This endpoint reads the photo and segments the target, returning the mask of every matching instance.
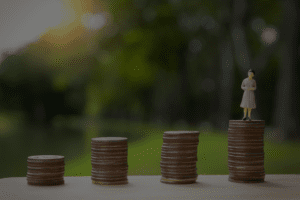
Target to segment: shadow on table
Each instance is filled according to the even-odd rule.
[[[207,188],[211,187],[211,185],[203,183],[204,182],[196,182],[192,184],[171,184],[163,183],[161,184],[165,184],[169,186],[183,187],[190,188]]]
[[[231,183],[243,185],[257,186],[262,187],[267,187],[280,189],[284,188],[288,188],[291,186],[284,186],[283,184],[279,184],[271,181],[265,181],[261,183],[245,183],[229,182]]]
[[[106,185],[94,184],[92,183],[90,184],[96,187],[106,187],[110,189],[114,188],[113,189],[123,188],[121,189],[127,188],[125,189],[132,188],[136,187],[136,184],[135,183],[131,183],[129,182],[128,184],[120,185]]]
[[[288,188],[292,186],[285,186],[282,184],[275,183],[270,181],[266,181],[262,183],[259,184],[262,186],[266,187],[279,188],[277,189],[284,188]]]
[[[286,186],[282,184],[280,184],[270,181],[266,181],[262,183],[244,183],[228,182],[230,183],[242,185],[256,186],[261,187],[267,187],[280,189],[292,187],[290,186]],[[189,184],[172,184],[174,186],[186,187],[191,188],[209,188],[213,185],[209,184],[206,184],[202,182],[195,182],[197,183]],[[172,185],[171,184],[167,184],[170,185]]]

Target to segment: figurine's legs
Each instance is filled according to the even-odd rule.
[[[242,120],[246,120],[246,118],[247,108],[244,108],[244,116]]]
[[[247,108],[244,108],[244,118],[246,118]]]
[[[248,116],[251,120],[251,108],[248,108]]]

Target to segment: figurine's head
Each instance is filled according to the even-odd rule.
[[[255,74],[255,71],[251,69],[248,71],[248,76],[252,78]]]

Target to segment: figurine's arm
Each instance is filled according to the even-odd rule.
[[[254,80],[253,86],[252,90],[256,90],[256,81]]]
[[[243,80],[241,87],[242,90],[247,90],[247,88],[245,86],[245,82]]]

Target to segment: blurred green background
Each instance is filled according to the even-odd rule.
[[[57,25],[47,25],[51,20],[42,13],[33,16],[35,20],[24,18],[20,36],[16,35],[10,27],[21,27],[20,23],[8,23],[7,27],[0,27],[0,41],[20,41],[12,51],[8,42],[6,48],[2,48],[0,71],[0,178],[8,177],[27,176],[27,156],[48,154],[65,156],[65,176],[91,176],[91,137],[128,137],[128,175],[160,175],[160,155],[163,132],[173,130],[195,130],[200,131],[197,162],[198,174],[228,174],[227,159],[227,132],[229,120],[243,118],[243,110],[240,106],[243,93],[241,83],[250,68],[254,69],[257,86],[255,97],[257,108],[251,111],[252,119],[265,120],[266,124],[264,137],[265,167],[266,174],[296,174],[300,172],[299,119],[300,104],[298,99],[300,94],[299,83],[300,72],[297,68],[300,54],[299,28],[300,20],[298,3],[291,0],[284,1],[274,0],[209,0],[168,0],[118,0],[104,1],[94,0],[72,1],[60,0],[58,4],[46,8],[53,9],[57,6],[62,10],[50,12],[54,15],[63,17]],[[26,16],[32,7],[28,6],[27,10],[14,13],[17,16]],[[2,12],[1,19],[4,24],[11,17]],[[34,28],[44,23],[47,28],[41,32]],[[27,40],[33,35],[39,35],[35,40]],[[10,6],[8,1],[2,7]]]

